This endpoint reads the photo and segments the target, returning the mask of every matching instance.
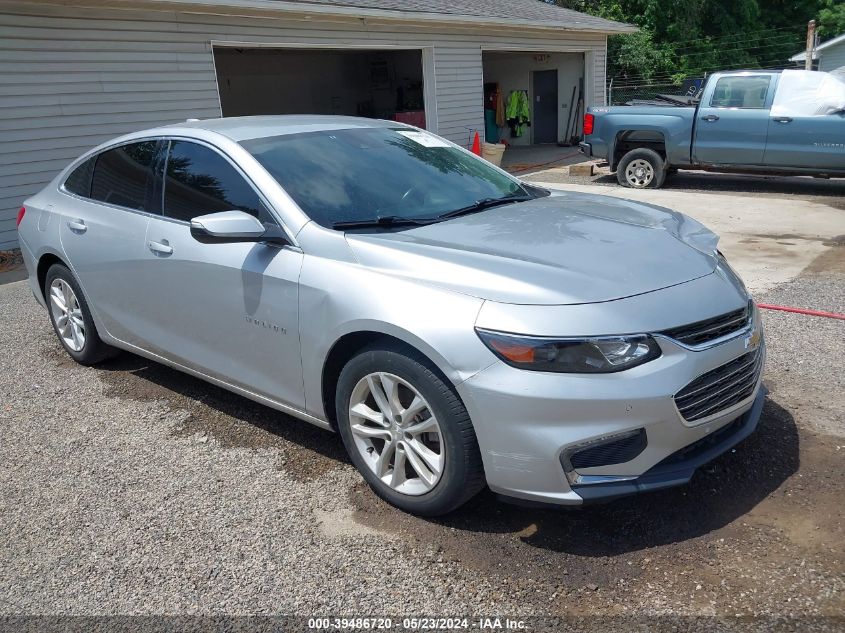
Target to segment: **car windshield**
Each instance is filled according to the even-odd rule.
[[[519,198],[529,195],[519,182],[434,135],[410,128],[355,128],[275,136],[245,141],[241,143],[274,177],[310,218],[321,225],[332,228],[336,224],[389,218],[397,227],[405,220],[434,220],[445,214],[477,205],[477,211],[490,206],[490,201],[502,198]]]

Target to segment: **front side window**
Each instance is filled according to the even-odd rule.
[[[720,78],[715,87],[713,96],[710,103],[710,107],[727,108],[740,108],[761,109],[765,107],[766,99],[771,80],[770,76],[728,76]]]
[[[487,199],[499,199],[527,193],[518,182],[489,165],[433,135],[408,128],[359,128],[293,134],[255,139],[241,143],[273,176],[309,217],[322,226],[331,227],[335,224],[378,217],[390,217],[410,219],[432,219]]]
[[[103,152],[96,157],[91,184],[90,199],[148,212],[158,213],[160,205],[153,194],[152,187],[152,167],[157,155],[158,141],[145,141],[126,145]]]
[[[164,216],[189,222],[194,217],[222,211],[240,210],[250,214],[263,221],[270,221],[269,215],[252,187],[225,158],[210,148],[188,141],[175,140],[171,142],[167,163],[164,187]]]

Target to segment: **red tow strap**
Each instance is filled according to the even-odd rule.
[[[845,320],[845,314],[822,311],[784,306],[758,303],[758,308],[780,311],[795,313],[806,315]]]

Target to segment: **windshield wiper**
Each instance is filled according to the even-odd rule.
[[[389,228],[407,226],[420,226],[431,223],[431,220],[415,218],[407,218],[399,216],[392,215],[388,216],[378,216],[374,218],[336,222],[332,225],[332,229],[376,228],[380,227]]]
[[[521,196],[508,196],[497,198],[487,198],[479,200],[470,205],[441,214],[437,218],[441,220],[460,216],[478,212],[497,206],[518,202],[522,202],[534,199],[534,196],[526,195]]]

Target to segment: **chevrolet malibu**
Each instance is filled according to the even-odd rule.
[[[376,494],[405,511],[434,516],[457,509],[486,485],[500,495],[529,503],[582,504],[686,483],[699,466],[732,447],[755,430],[763,403],[761,376],[765,353],[759,314],[747,290],[717,248],[717,236],[689,217],[653,206],[593,195],[547,191],[520,181],[439,136],[394,122],[339,117],[287,116],[191,121],[123,136],[87,152],[26,203],[17,218],[20,242],[34,296],[46,309],[60,343],[75,361],[92,366],[123,349],[159,362],[339,434],[353,463]]]

